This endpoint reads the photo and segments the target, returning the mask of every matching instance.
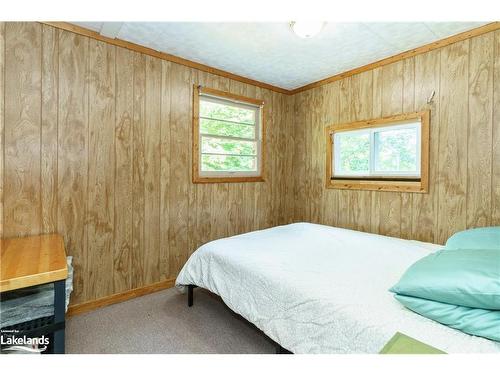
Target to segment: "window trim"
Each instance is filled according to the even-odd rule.
[[[237,182],[261,182],[265,181],[265,147],[266,143],[265,132],[264,101],[210,88],[194,85],[193,92],[193,106],[192,137],[193,141],[192,148],[192,179],[193,183],[214,183]],[[257,172],[235,172],[235,177],[227,176],[225,172],[220,173],[216,171],[201,175],[200,171],[201,159],[200,112],[199,114],[200,98],[201,94],[208,96],[212,96],[216,99],[227,100],[242,104],[244,106],[260,107],[259,113],[260,113],[259,119],[256,119],[256,125],[257,139],[260,135],[260,141],[257,141],[257,158],[258,168]]]
[[[429,136],[430,110],[408,113],[380,118],[330,126],[326,127],[326,188],[341,189],[407,192],[427,193],[429,181]],[[370,128],[384,128],[401,125],[418,119],[421,123],[420,134],[420,178],[416,179],[414,175],[406,177],[400,175],[386,176],[360,176],[360,178],[333,176],[334,150],[333,140],[335,133],[351,130],[360,130]]]

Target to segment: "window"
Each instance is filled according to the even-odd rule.
[[[263,105],[262,101],[207,88],[195,87],[194,94],[193,159],[193,182],[197,183],[210,182],[240,182],[263,181],[263,150],[264,130],[262,111]]]
[[[429,111],[413,113],[372,120],[333,126],[327,129],[328,142],[327,169],[327,187],[345,189],[359,189],[389,191],[400,191],[427,192],[428,180]]]
[[[413,122],[397,126],[381,127],[339,132],[334,133],[334,145],[335,155],[334,177],[351,177],[358,178],[381,177],[396,177],[420,179],[420,123]]]

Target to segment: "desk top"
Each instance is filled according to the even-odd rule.
[[[0,292],[12,290],[62,280],[67,278],[67,266],[63,238],[57,234],[51,234],[47,235],[31,236],[25,237],[4,239],[0,240]]]

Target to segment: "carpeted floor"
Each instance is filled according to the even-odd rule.
[[[205,290],[197,288],[194,292],[194,307],[187,307],[187,297],[173,288],[68,318],[66,324],[66,353],[239,353],[275,353],[275,344],[260,331],[227,308],[219,298]]]

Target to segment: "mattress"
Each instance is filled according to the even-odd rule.
[[[378,353],[397,331],[449,353],[473,353],[500,352],[500,343],[463,333],[421,316],[403,307],[388,290],[411,264],[443,246],[308,223],[295,223],[213,241],[202,246],[192,254],[177,278],[176,285],[180,288],[192,284],[205,288],[220,296],[229,308],[254,324],[273,340],[294,353]]]

